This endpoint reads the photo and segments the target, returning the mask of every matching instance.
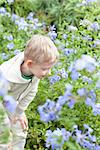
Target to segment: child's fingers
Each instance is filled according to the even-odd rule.
[[[25,120],[21,119],[19,119],[20,123],[21,123],[22,129],[26,129],[27,128],[27,124]]]

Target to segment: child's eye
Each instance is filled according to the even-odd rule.
[[[42,70],[44,71],[49,70],[44,68]]]

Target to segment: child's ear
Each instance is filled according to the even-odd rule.
[[[27,60],[27,65],[30,69],[32,67],[33,61],[31,60]]]

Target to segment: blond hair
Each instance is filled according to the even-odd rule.
[[[55,62],[58,58],[59,56],[59,54],[56,47],[49,37],[42,35],[36,34],[38,35],[33,35],[32,37],[27,44],[25,49],[24,54],[26,60],[29,59],[33,60],[34,61],[39,63],[44,62],[51,61],[49,60],[54,59]]]

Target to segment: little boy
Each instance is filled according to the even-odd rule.
[[[27,120],[24,112],[27,108],[28,106],[35,96],[37,92],[39,81],[41,79],[47,75],[49,75],[48,74],[50,70],[57,60],[59,56],[57,49],[54,44],[50,39],[51,38],[41,35],[33,35],[33,36],[29,41],[26,47],[24,52],[22,52],[9,60],[3,63],[0,67],[0,72],[1,70],[4,76],[7,80],[9,84],[9,92],[13,97],[15,100],[17,104],[17,106],[14,112],[12,113],[7,110],[7,114],[10,121],[11,128],[12,140],[10,144],[10,148],[7,148],[8,145],[6,145],[0,144],[0,149],[5,150],[11,149],[14,150],[24,150],[25,141],[27,134],[27,129],[28,125],[27,124]],[[5,109],[6,109],[6,105],[4,104]]]

